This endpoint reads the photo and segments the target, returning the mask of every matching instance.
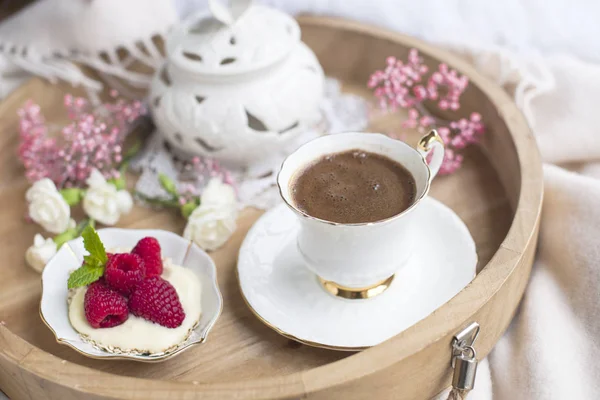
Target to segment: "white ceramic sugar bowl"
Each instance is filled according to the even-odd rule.
[[[150,101],[157,127],[171,145],[188,152],[217,159],[231,165],[246,167],[262,162],[304,130],[318,122],[321,117],[319,107],[323,94],[324,73],[314,54],[300,39],[300,29],[295,20],[282,12],[261,5],[251,5],[242,12],[234,7],[249,1],[232,1],[230,10],[210,0],[212,11],[195,15],[173,29],[166,42],[167,59],[163,67],[155,73],[150,92]]]

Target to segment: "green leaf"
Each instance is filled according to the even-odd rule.
[[[109,179],[107,182],[113,185],[117,190],[121,190],[125,189],[125,181],[122,177],[123,175],[121,174],[121,178],[116,179],[116,178]]]
[[[126,164],[138,153],[142,146],[143,142],[141,139],[137,138],[137,140],[130,146],[126,152],[123,157],[123,160],[121,165],[125,165]]]
[[[96,281],[101,278],[104,272],[104,267],[90,267],[89,265],[85,264],[79,268],[71,273],[68,280],[68,287],[69,289],[88,285]]]
[[[107,256],[106,251],[103,244],[94,228],[89,225],[83,230],[82,234],[85,249],[89,252],[89,255],[84,257],[85,263],[92,267],[104,267],[108,259]]]
[[[142,200],[148,204],[162,207],[171,208],[179,208],[180,204],[174,199],[166,199],[154,198],[146,196],[140,192],[135,192],[135,196],[141,200]]]
[[[180,196],[178,195],[175,183],[167,176],[163,174],[159,174],[159,181],[162,187],[170,194],[176,197]]]
[[[67,189],[62,189],[59,191],[62,196],[69,206],[73,206],[79,203],[81,200],[83,196],[83,192],[81,189],[77,188],[65,188]]]
[[[65,243],[79,236],[76,229],[70,229],[54,237],[53,240],[55,243],[58,250],[64,243]]]
[[[198,206],[198,204],[194,201],[186,203],[180,208],[182,216],[186,219],[190,218],[189,217],[192,213]]]
[[[92,218],[87,218],[83,220],[76,226],[76,237],[77,237],[81,236],[84,230],[89,226],[93,227],[94,229],[95,222]]]
[[[129,166],[129,161],[126,161],[122,162],[119,168],[119,172],[120,172],[122,178],[125,179],[125,175]]]
[[[104,264],[98,259],[90,255],[85,255],[84,258],[84,264],[92,268],[102,268]]]

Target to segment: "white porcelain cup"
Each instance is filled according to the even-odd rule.
[[[379,285],[393,278],[394,274],[405,265],[411,255],[413,247],[412,225],[414,221],[414,210],[419,207],[428,192],[432,180],[440,168],[444,155],[443,142],[435,130],[421,138],[417,150],[402,142],[381,134],[367,133],[343,133],[324,136],[306,143],[289,156],[283,163],[277,179],[281,197],[296,214],[300,222],[300,227],[297,239],[297,246],[308,268],[318,276],[324,285],[331,285],[341,291],[359,292]],[[385,156],[403,165],[414,177],[417,191],[414,203],[409,208],[394,216],[383,220],[365,223],[345,224],[328,221],[310,216],[297,208],[292,197],[291,183],[310,163],[326,155],[345,151],[357,149]],[[431,152],[431,159],[428,165],[427,159]]]

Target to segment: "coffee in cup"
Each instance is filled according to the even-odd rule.
[[[309,164],[302,170],[297,172],[291,183],[292,200],[297,208],[310,216],[324,220],[344,224],[374,222],[380,221],[401,213],[412,205],[416,196],[416,183],[411,173],[399,163],[385,156],[356,148],[323,156]]]

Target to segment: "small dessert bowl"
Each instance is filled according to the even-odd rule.
[[[218,287],[216,268],[211,258],[192,242],[168,231],[108,228],[98,230],[98,234],[106,249],[125,248],[132,249],[140,239],[150,236],[157,239],[162,249],[162,257],[171,259],[172,263],[190,269],[198,276],[201,286],[201,314],[198,322],[183,342],[160,353],[148,354],[138,352],[104,348],[84,339],[72,326],[69,317],[69,292],[67,284],[70,273],[81,266],[85,252],[82,237],[65,243],[44,269],[42,276],[42,296],[40,304],[40,315],[43,321],[54,334],[58,343],[66,345],[85,356],[92,358],[110,360],[132,360],[144,362],[156,362],[163,361],[181,353],[192,346],[203,343],[207,338],[209,332],[215,324],[223,308],[223,299]]]

